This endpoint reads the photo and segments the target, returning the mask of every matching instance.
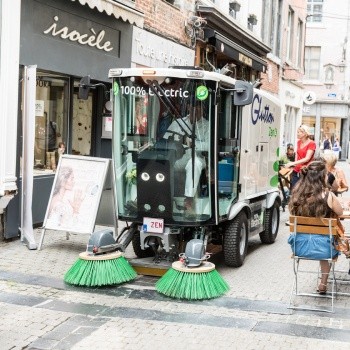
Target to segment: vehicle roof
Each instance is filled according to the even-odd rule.
[[[224,82],[231,85],[235,84],[236,80],[230,77],[216,72],[201,70],[197,70],[191,67],[187,68],[148,68],[145,67],[141,68],[115,68],[109,70],[109,78],[119,77],[138,76],[159,76],[179,78],[189,79],[187,78],[202,80],[210,80],[220,82],[218,81]],[[188,76],[189,71],[198,73],[198,77],[192,76]],[[154,74],[146,74],[150,71],[154,71]]]

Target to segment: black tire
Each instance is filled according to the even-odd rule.
[[[248,222],[246,214],[243,211],[232,220],[227,223],[224,228],[223,247],[224,261],[227,266],[234,267],[240,267],[243,263],[247,253],[248,243]]]
[[[275,242],[278,233],[280,217],[280,212],[279,205],[276,201],[273,206],[270,208],[266,210],[264,224],[264,231],[260,233],[260,239],[262,243],[267,244],[271,244]]]
[[[138,258],[145,258],[154,256],[154,252],[153,252],[152,248],[148,247],[147,249],[143,250],[141,249],[140,236],[140,231],[137,230],[134,234],[133,238],[132,239],[132,244],[134,252]]]

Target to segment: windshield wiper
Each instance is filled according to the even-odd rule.
[[[181,114],[179,112],[176,108],[171,100],[166,96],[165,91],[156,80],[150,81],[152,80],[147,80],[146,82],[148,83],[151,89],[158,97],[163,103],[169,113],[175,115],[175,120],[178,125],[187,137],[192,138],[191,131],[190,127],[187,124],[182,118]],[[178,119],[182,119],[183,123],[184,124],[180,123]],[[188,130],[185,130],[184,126],[183,125],[185,125],[186,126]]]
[[[165,91],[162,87],[157,80],[147,80],[146,82],[148,83],[151,89],[158,97],[162,101],[168,112],[176,116],[175,120],[182,131],[184,132],[185,136],[191,139],[191,152],[192,178],[192,182],[194,185],[195,169],[195,142],[196,136],[195,132],[196,124],[196,111],[195,104],[190,104],[190,111],[192,107],[193,109],[192,113],[194,117],[192,124],[192,131],[188,124],[184,121],[181,115],[174,105],[172,101],[166,96]],[[188,130],[186,131],[183,126],[184,124]],[[182,119],[183,125],[179,121],[179,119]]]

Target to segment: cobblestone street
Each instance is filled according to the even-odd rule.
[[[177,349],[183,347],[187,349],[243,349],[330,349],[344,349],[350,342],[350,296],[338,296],[335,303],[336,312],[332,314],[319,312],[293,311],[287,308],[293,279],[291,252],[288,243],[289,227],[285,225],[289,211],[281,212],[280,230],[276,242],[271,245],[262,245],[258,237],[250,240],[247,258],[243,266],[236,269],[225,267],[220,252],[213,259],[218,271],[230,285],[230,291],[223,297],[206,301],[188,302],[169,299],[157,293],[154,287],[157,277],[139,276],[130,283],[108,288],[80,288],[66,285],[63,281],[63,276],[76,260],[79,253],[85,250],[88,237],[84,235],[71,235],[68,241],[64,233],[47,231],[42,250],[29,250],[18,240],[0,242],[0,301],[2,312],[0,323],[0,346],[1,350],[14,349],[67,349],[82,350],[99,348],[104,349]],[[349,262],[342,255],[337,264],[339,268],[349,270]],[[316,289],[315,281],[310,279],[302,282],[311,292]],[[35,231],[36,242],[40,240],[40,228]],[[350,292],[350,285],[343,285],[341,290]],[[126,257],[133,257],[133,251],[127,251]],[[344,162],[341,166],[348,169],[349,164]],[[324,299],[316,302],[323,306]]]

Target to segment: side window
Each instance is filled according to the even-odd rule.
[[[219,211],[221,216],[227,215],[229,209],[233,200],[237,197],[238,192],[237,189],[239,162],[237,148],[240,144],[239,140],[240,130],[240,119],[241,107],[235,106],[233,103],[233,96],[231,92],[227,91],[222,91],[220,100],[219,111],[219,121],[218,148],[219,152],[218,159],[218,182],[219,204]]]
[[[228,152],[227,147],[233,146],[237,146],[239,137],[240,129],[239,117],[241,112],[241,107],[235,106],[232,102],[233,95],[228,92],[224,92],[221,96],[219,110],[219,145],[220,151],[224,152]]]

